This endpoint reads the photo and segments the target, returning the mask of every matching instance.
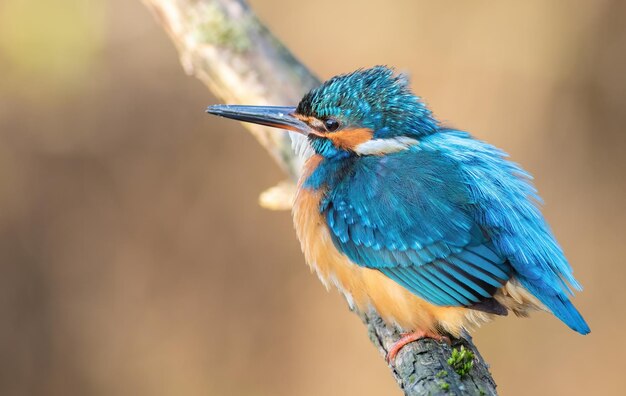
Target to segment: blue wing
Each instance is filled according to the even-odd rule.
[[[588,325],[569,299],[573,289],[581,290],[581,286],[575,279],[571,268],[538,207],[541,200],[531,182],[532,177],[515,163],[507,161],[505,153],[488,144],[471,138],[468,133],[452,130],[443,130],[439,133],[431,135],[425,145],[444,153],[458,164],[466,184],[471,192],[472,212],[476,221],[488,234],[497,252],[508,260],[518,281],[560,319],[574,330],[584,335],[590,332]]]
[[[470,191],[462,179],[457,164],[438,152],[406,151],[382,157],[372,156],[359,158],[352,168],[349,177],[344,177],[330,191],[322,202],[320,208],[325,217],[336,247],[357,264],[378,270],[422,298],[434,304],[444,306],[472,306],[489,299],[510,277],[512,270],[506,259],[498,254],[488,236],[474,219]]]
[[[319,208],[324,214],[336,247],[358,265],[379,270],[415,294],[437,305],[487,306],[488,312],[493,306],[488,298],[512,276],[571,328],[583,334],[591,330],[568,298],[572,288],[581,290],[569,265],[536,204],[540,199],[530,181],[531,177],[514,163],[507,161],[505,153],[460,131],[443,130],[422,139],[419,145],[405,151],[380,157],[372,156],[355,159],[350,171],[338,172],[333,166],[327,169],[328,174],[317,180],[330,180],[325,198]]]

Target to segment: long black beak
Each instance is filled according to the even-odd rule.
[[[312,130],[308,125],[294,116],[295,107],[261,106],[231,105],[214,105],[207,108],[207,113],[236,120],[289,130],[301,133],[306,135]]]

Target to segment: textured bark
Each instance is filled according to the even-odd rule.
[[[170,36],[178,49],[183,67],[188,74],[194,75],[206,84],[211,91],[227,103],[244,104],[295,105],[308,90],[319,84],[319,80],[286,49],[257,18],[243,0],[143,0]],[[390,367],[399,385],[406,395],[445,394],[496,395],[495,384],[484,361],[469,338],[462,340],[452,340],[452,346],[430,340],[422,340],[408,345],[402,349]],[[291,209],[295,181],[300,174],[303,162],[310,153],[304,147],[302,137],[251,124],[244,124],[285,171],[288,179],[269,189],[260,196],[262,206],[274,209]],[[359,314],[368,329],[370,338],[384,357],[392,344],[400,338],[398,330],[385,325],[376,313]],[[473,367],[464,377],[457,374],[448,363],[453,349],[462,346],[474,352]]]
[[[394,363],[389,365],[392,373],[405,395],[438,395],[442,394],[451,395],[497,395],[495,383],[489,371],[488,366],[473,343],[469,335],[465,335],[465,339],[452,339],[451,345],[434,341],[430,339],[425,339],[406,345],[398,354]],[[370,339],[380,352],[382,356],[386,356],[388,349],[401,337],[398,329],[387,326],[374,311],[367,314],[359,314],[368,329]],[[472,351],[474,355],[473,366],[467,375],[462,376],[456,373],[448,363],[448,359],[451,357],[453,348],[460,349],[461,346]]]

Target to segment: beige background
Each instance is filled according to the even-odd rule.
[[[205,106],[217,102],[197,80],[184,76],[170,41],[139,1],[1,0],[0,9],[0,395],[399,395],[385,364],[368,341],[364,328],[335,291],[328,294],[304,265],[288,214],[264,211],[256,205],[258,193],[283,177],[277,167],[241,125],[204,115]],[[626,87],[626,3],[618,0],[556,2],[532,1],[276,1],[253,0],[251,4],[279,37],[322,78],[383,62],[411,73],[413,86],[441,118],[503,148],[533,173],[546,204],[545,213],[586,290],[575,301],[593,328],[590,336],[580,337],[546,313],[529,319],[504,318],[476,332],[475,340],[489,363],[503,395],[619,394],[622,390],[625,347],[620,337],[626,318],[624,234]]]

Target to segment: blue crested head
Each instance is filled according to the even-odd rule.
[[[245,106],[219,105],[211,106],[207,111],[212,114],[235,119],[294,131],[306,135],[316,153],[324,157],[338,159],[356,156],[375,155],[383,155],[403,150],[414,144],[420,139],[437,131],[439,126],[431,112],[421,100],[411,92],[407,78],[384,66],[378,66],[367,69],[360,69],[354,72],[333,77],[304,96],[297,107]]]
[[[376,66],[368,69],[360,69],[351,73],[335,76],[306,94],[296,108],[296,114],[327,122],[333,130],[333,122],[337,122],[334,132],[340,128],[347,129],[366,128],[372,130],[374,139],[383,139],[404,136],[417,138],[435,132],[438,125],[431,112],[421,100],[411,92],[406,75],[395,73],[393,69],[383,66]]]

